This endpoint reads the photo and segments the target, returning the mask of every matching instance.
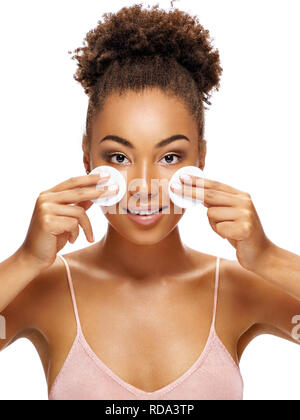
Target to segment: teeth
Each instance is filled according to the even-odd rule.
[[[148,212],[144,211],[138,212],[130,211],[130,213],[137,215],[149,215],[159,213],[159,210],[151,212],[149,210]]]

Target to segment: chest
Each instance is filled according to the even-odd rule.
[[[80,293],[77,286],[76,301],[83,339],[95,358],[99,359],[115,376],[128,383],[147,392],[152,392],[173,382],[182,375],[199,359],[207,344],[213,316],[213,288],[207,287],[202,282],[201,287],[196,285],[187,287],[181,285],[171,290],[167,288],[141,288],[134,291],[122,288],[118,290],[105,287],[82,288]],[[60,337],[60,350],[54,352],[52,364],[53,369],[52,380],[60,369],[66,353],[64,349],[70,347],[70,343],[62,346],[62,337]]]
[[[133,305],[128,302],[119,305],[118,311],[112,310],[113,304],[108,305],[94,317],[83,311],[81,318],[83,326],[84,337],[98,357],[112,370],[127,382],[137,387],[151,391],[165,385],[181,375],[194,363],[204,349],[208,336],[212,317],[211,305],[207,304],[207,311],[201,309],[192,301],[178,298],[159,299],[154,302],[142,301]]]

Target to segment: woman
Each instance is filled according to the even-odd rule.
[[[127,181],[127,195],[115,208],[102,209],[109,222],[106,234],[98,243],[63,256],[58,255],[68,241],[75,243],[81,225],[89,242],[93,242],[92,228],[86,212],[98,196],[115,194],[119,190],[97,189],[106,178],[93,175],[73,177],[41,193],[37,200],[26,238],[18,250],[0,265],[0,310],[7,322],[6,338],[0,341],[2,349],[20,337],[28,337],[36,347],[44,367],[51,400],[68,399],[243,399],[243,384],[238,365],[245,346],[258,334],[271,333],[299,344],[293,321],[300,312],[300,257],[278,247],[267,238],[249,194],[214,180],[204,179],[202,187],[196,186],[197,178],[182,180],[181,190],[172,189],[181,195],[184,184],[189,196],[202,195],[212,229],[236,249],[237,262],[196,251],[184,245],[179,235],[178,223],[182,215],[171,202],[165,206],[165,191],[157,181],[170,179],[173,173],[182,166],[205,167],[204,106],[213,87],[218,89],[221,70],[218,51],[213,51],[208,32],[194,18],[176,8],[168,13],[155,7],[144,11],[139,4],[114,14],[106,14],[103,22],[87,34],[85,46],[74,51],[79,65],[74,79],[81,83],[89,97],[86,131],[83,140],[83,160],[87,175],[95,166],[110,165],[122,172]],[[155,216],[133,216],[131,212],[150,208],[155,201],[160,214]],[[147,217],[152,219],[148,225],[140,222]]]

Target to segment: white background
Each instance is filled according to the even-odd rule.
[[[276,245],[299,254],[300,202],[298,191],[300,140],[299,117],[300,75],[299,42],[300,36],[298,0],[252,0],[212,0],[192,1],[184,0],[175,2],[175,6],[199,17],[201,23],[209,30],[220,53],[223,70],[220,91],[213,94],[211,107],[206,113],[206,135],[208,150],[205,172],[206,176],[250,193],[267,235]],[[1,79],[1,139],[0,172],[1,181],[0,262],[14,253],[24,240],[38,193],[70,177],[85,174],[82,160],[81,141],[86,116],[87,100],[82,87],[72,78],[77,66],[67,51],[81,46],[86,32],[95,27],[104,12],[113,12],[136,2],[79,0],[25,1],[10,0],[0,5]],[[240,365],[245,384],[244,399],[299,399],[300,352],[297,344],[269,335],[263,335],[254,339],[244,352]],[[39,357],[31,343],[25,339],[21,339],[0,353],[0,399],[47,399],[47,387]],[[203,252],[235,260],[234,248],[212,230],[207,220],[205,207],[188,211],[179,224],[184,243]],[[93,205],[88,212],[97,240],[101,239],[108,224],[100,209]],[[61,253],[66,253],[89,245],[82,232],[74,245],[68,244]],[[167,1],[160,1],[159,6],[168,9],[171,4]],[[144,5],[156,3],[148,1]]]

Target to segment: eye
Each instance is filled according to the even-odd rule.
[[[124,164],[124,159],[126,159],[128,160],[124,154],[118,153],[110,154],[106,153],[105,156],[106,160],[107,160],[112,163],[119,164]],[[111,160],[115,157],[117,157],[116,161]]]
[[[166,159],[168,165],[169,164],[175,164],[179,162],[182,158],[180,155],[174,154],[169,154],[165,155],[162,159]],[[178,159],[177,160],[176,159],[174,163],[174,158]]]

